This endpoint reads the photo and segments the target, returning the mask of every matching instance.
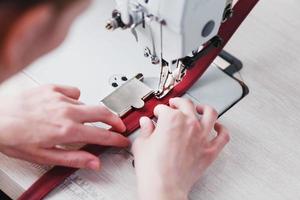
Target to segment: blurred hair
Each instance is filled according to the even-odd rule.
[[[77,0],[0,0],[0,8],[3,6],[12,6],[21,10],[23,10],[30,7],[35,6],[42,3],[51,3],[58,11],[64,8],[65,6],[70,4],[76,1]]]
[[[15,6],[19,8],[25,8],[35,5],[44,1],[45,0],[0,0],[0,6],[14,5]]]
[[[7,32],[8,28],[10,25],[11,21],[15,19],[18,15],[24,12],[30,8],[44,2],[49,1],[47,0],[0,0],[0,12],[7,9],[12,9],[15,14],[15,16],[9,15],[9,17],[5,17],[7,16],[5,15],[0,16],[0,24],[1,22],[0,31],[0,48],[2,47],[4,36]]]

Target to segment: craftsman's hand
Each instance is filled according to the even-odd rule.
[[[227,130],[220,124],[216,122],[218,113],[208,106],[195,106],[191,101],[179,98],[170,100],[170,107],[162,105],[157,106],[154,112],[158,120],[156,128],[149,118],[142,118],[140,122],[142,131],[142,135],[134,142],[133,147],[140,199],[147,200],[147,199],[166,200],[187,199],[190,191],[192,187],[216,158],[229,140],[229,136]],[[218,135],[214,139],[210,140],[209,135],[214,128]]]
[[[0,151],[10,156],[41,164],[59,165],[77,168],[86,168],[96,170],[100,169],[100,162],[98,157],[83,151],[71,150],[67,150],[61,147],[62,145],[84,143],[112,146],[124,147],[129,145],[128,139],[120,135],[119,132],[124,132],[126,128],[120,118],[110,112],[103,106],[87,106],[78,101],[81,92],[77,88],[62,86],[44,86],[32,90],[14,98],[6,99],[0,99]],[[116,132],[110,131],[96,127],[89,126],[83,124],[89,122],[102,122],[112,127]]]

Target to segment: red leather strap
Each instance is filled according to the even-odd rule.
[[[153,98],[147,100],[143,109],[133,111],[129,114],[122,118],[127,128],[127,135],[129,135],[139,128],[139,121],[140,117],[144,116],[153,117],[153,111],[155,106],[159,104],[168,104],[169,99],[175,97],[179,97],[183,95],[203,74],[210,65],[219,54],[224,47],[236,31],[240,25],[255,6],[259,0],[239,0],[237,4],[234,7],[234,16],[222,25],[219,32],[219,36],[223,39],[223,45],[219,48],[213,50],[203,58],[199,59],[195,67],[188,71],[183,81],[173,89],[169,95],[165,98],[160,100]],[[77,171],[77,169],[62,167],[55,167],[47,172],[24,193],[18,200],[41,200],[48,194],[58,186],[68,177],[72,174]],[[100,155],[107,148],[95,145],[86,145],[83,149],[95,155]]]

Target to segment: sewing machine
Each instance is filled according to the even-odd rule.
[[[107,96],[115,91],[138,74],[143,74],[144,84],[150,87],[157,98],[161,98],[168,94],[183,78],[187,70],[192,68],[196,60],[220,44],[222,39],[217,36],[220,25],[232,16],[232,0],[188,0],[184,1],[175,0],[170,3],[164,0],[117,0],[116,2],[107,0],[99,0],[94,2],[90,8],[75,24],[68,38],[60,48],[38,61],[29,69],[24,72],[38,83],[54,83],[71,85],[79,87],[82,92],[81,100],[88,104],[97,104]],[[214,69],[220,67],[224,68],[236,66],[239,70],[241,64],[233,65],[231,56],[225,55],[216,62],[190,91],[194,91],[196,103],[205,103],[215,107],[221,114],[244,96],[245,88],[238,82],[219,69]],[[220,91],[217,95],[216,90]]]
[[[219,46],[223,39],[217,36],[221,23],[225,22],[232,14],[232,6],[233,0],[173,0],[171,4],[168,0],[116,0],[116,8],[112,12],[112,18],[106,23],[106,28],[113,31],[117,29],[130,30],[138,44],[142,48],[144,57],[150,58],[152,65],[159,65],[161,69],[159,82],[157,90],[155,94],[157,98],[161,98],[167,95],[183,78],[187,70],[193,67],[194,63],[202,56],[204,56],[211,48]]]

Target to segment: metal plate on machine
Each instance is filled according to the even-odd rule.
[[[108,96],[101,101],[105,106],[106,106],[112,111],[122,117],[123,116],[129,111],[133,108],[138,109],[140,109],[144,107],[144,100],[151,95],[154,91],[142,82],[143,76],[142,74],[138,74],[138,75],[131,79]]]

